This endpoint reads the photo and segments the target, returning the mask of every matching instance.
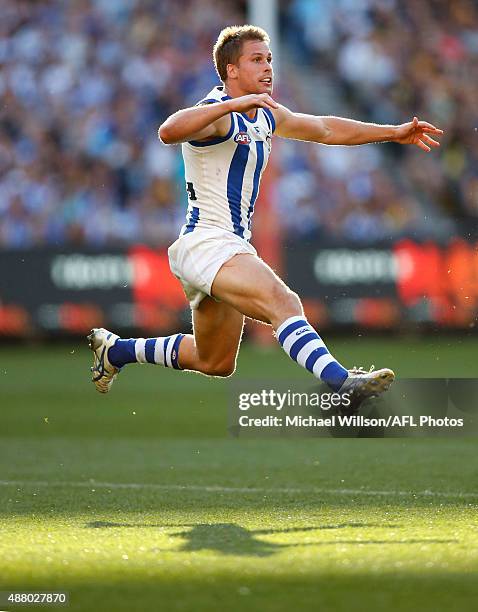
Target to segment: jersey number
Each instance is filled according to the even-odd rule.
[[[187,190],[189,197],[190,200],[195,201],[197,200],[196,194],[192,182],[187,182]]]

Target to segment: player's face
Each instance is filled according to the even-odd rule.
[[[267,43],[260,41],[244,41],[242,48],[242,53],[239,59],[237,67],[237,84],[241,90],[247,93],[265,93],[272,94],[273,83],[272,55]]]

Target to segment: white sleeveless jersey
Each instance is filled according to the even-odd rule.
[[[251,235],[251,222],[258,193],[261,176],[267,164],[271,148],[271,140],[275,125],[273,114],[269,109],[258,108],[254,119],[250,119],[246,114],[230,112],[230,128],[227,135],[206,141],[193,141],[181,144],[185,167],[186,184],[189,200],[186,222],[181,231],[181,235],[191,232],[200,227],[217,227],[230,231],[248,241]],[[222,86],[216,86],[198,105],[223,101],[229,99]]]

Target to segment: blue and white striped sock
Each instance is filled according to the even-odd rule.
[[[348,371],[334,359],[320,337],[303,316],[295,316],[289,318],[280,325],[276,332],[279,342],[287,354],[300,365],[308,370],[317,378],[321,379],[335,391],[339,390],[348,375]]]
[[[129,363],[145,363],[158,364],[177,369],[182,369],[178,364],[179,346],[185,334],[175,334],[171,336],[145,339],[146,338],[118,339],[108,352],[108,359],[113,366],[120,368]]]

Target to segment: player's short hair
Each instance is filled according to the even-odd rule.
[[[227,78],[227,64],[237,64],[242,51],[242,46],[244,41],[253,40],[263,41],[269,43],[270,39],[266,31],[259,27],[251,25],[245,25],[241,26],[230,26],[223,29],[220,33],[213,50],[214,64],[220,79],[224,83]]]

